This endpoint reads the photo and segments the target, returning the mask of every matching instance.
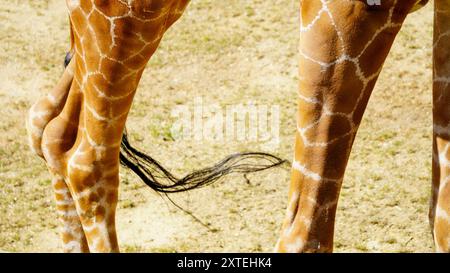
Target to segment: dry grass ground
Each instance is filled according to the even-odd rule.
[[[277,104],[281,106],[281,145],[272,152],[291,159],[295,120],[297,79],[298,1],[290,0],[230,0],[224,1],[198,0],[192,2],[183,18],[168,32],[143,77],[128,124],[133,141],[177,173],[182,174],[199,166],[205,166],[229,153],[246,149],[259,150],[263,148],[257,143],[234,143],[220,144],[208,142],[174,141],[168,136],[171,123],[170,112],[176,105],[192,103],[193,98],[202,96],[204,102],[225,105],[248,101],[264,104]],[[432,6],[427,7],[409,17],[393,48],[373,95],[356,141],[349,165],[337,214],[336,252],[427,252],[433,250],[427,219],[428,201],[430,190],[431,129],[431,70]],[[0,2],[0,162],[0,250],[25,252],[59,251],[57,224],[49,178],[43,162],[31,154],[27,146],[24,119],[29,106],[53,86],[61,73],[61,61],[67,48],[68,28],[64,0],[15,0]],[[148,189],[133,175],[123,169],[118,216],[119,240],[124,251],[175,252],[195,251],[220,252],[248,252],[271,251],[276,241],[285,208],[289,173],[285,170],[280,169],[249,176],[250,185],[241,176],[231,176],[222,183],[204,189],[172,196],[179,204],[193,212],[213,230],[207,229]]]

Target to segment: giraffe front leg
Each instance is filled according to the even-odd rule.
[[[93,109],[87,110],[87,104],[98,105],[103,103],[90,99],[83,102],[84,95],[90,92],[88,88],[83,93],[76,79],[69,94],[66,106],[57,118],[52,120],[45,129],[43,139],[43,150],[45,159],[51,173],[55,174],[54,186],[56,195],[56,204],[63,223],[63,229],[62,238],[66,249],[75,252],[81,251],[102,252],[118,252],[118,246],[115,229],[115,211],[117,203],[119,166],[118,161],[119,144],[126,116],[119,120],[115,120],[112,127],[113,119],[88,121],[100,114]]]
[[[434,237],[437,252],[450,252],[450,3],[447,1],[435,1],[434,61],[433,108],[434,125],[433,144],[433,173],[432,196],[430,210],[430,223]]]
[[[75,206],[91,252],[119,252],[119,248],[115,228],[115,214],[118,198],[119,176],[119,165],[116,159],[118,149],[111,148],[109,151],[104,150],[100,152],[104,154],[99,156],[92,146],[83,140],[69,160],[68,165],[68,173],[69,185],[75,202]]]
[[[302,1],[300,49],[300,77],[299,106],[295,152],[288,203],[287,213],[276,249],[280,252],[331,252],[333,248],[334,223],[340,189],[353,141],[371,93],[383,64],[395,37],[413,1],[383,1],[381,6],[368,8],[364,2],[354,1],[311,1]]]
[[[184,0],[162,2],[157,4],[150,1],[103,1],[92,3],[88,1],[68,1],[77,65],[75,71],[74,82],[65,108],[58,118],[48,130],[49,140],[64,139],[65,145],[55,144],[48,156],[57,168],[62,169],[75,202],[76,208],[91,252],[119,252],[115,226],[115,212],[118,198],[119,176],[119,159],[120,145],[125,124],[138,83],[146,64],[156,49],[166,29],[178,18],[188,1]],[[57,130],[62,125],[66,126],[64,130]]]

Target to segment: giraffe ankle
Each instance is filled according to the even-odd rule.
[[[282,234],[275,249],[276,252],[299,253],[329,253],[333,251],[333,237],[334,231],[328,229],[329,225],[324,224],[323,221],[315,219],[310,219],[304,216],[299,216],[295,223],[292,223],[284,226]]]
[[[299,237],[293,238],[280,238],[276,246],[274,251],[278,253],[329,253],[333,252],[333,247],[332,243],[323,244],[315,239],[311,239]]]

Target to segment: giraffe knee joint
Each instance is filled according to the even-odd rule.
[[[47,163],[47,165],[57,173],[63,176],[64,161],[65,153],[70,150],[73,146],[75,142],[76,138],[76,132],[77,128],[76,125],[57,117],[48,123],[43,132],[41,144],[42,153]]]

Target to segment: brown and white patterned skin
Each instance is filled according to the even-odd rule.
[[[45,159],[52,174],[58,212],[63,225],[62,238],[66,252],[114,252],[119,250],[114,224],[119,182],[118,175],[120,142],[125,123],[137,85],[146,64],[156,49],[164,33],[181,15],[190,0],[68,0],[73,37],[74,57],[54,90],[31,108],[27,123],[31,146],[36,153]],[[335,213],[342,180],[353,141],[371,92],[394,39],[408,13],[414,9],[420,0],[381,0],[381,6],[369,6],[367,1],[333,0],[302,0],[301,5],[300,82],[298,128],[287,215],[276,250],[280,252],[332,252]],[[449,109],[450,95],[449,87],[450,77],[450,5],[448,1],[436,1],[436,19],[434,106],[435,132],[433,176],[434,194],[430,211],[430,218],[438,251],[449,251],[450,178],[450,113]]]
[[[287,212],[276,251],[283,252],[331,252],[333,248],[333,240],[335,217],[339,194],[345,170],[353,142],[371,93],[392,44],[408,13],[426,4],[427,1],[407,0],[381,0],[381,5],[369,5],[369,1],[323,0],[302,0],[301,6],[300,69],[300,78],[298,124],[295,148],[295,152]],[[449,145],[450,129],[450,1],[435,1],[436,8],[435,69],[434,100],[435,134],[433,178],[434,197],[430,211],[437,251],[450,252],[450,187],[448,182],[450,178],[450,149]]]
[[[74,44],[74,56],[57,87],[46,97],[37,102],[30,110],[28,125],[31,146],[38,155],[43,156],[53,177],[58,213],[63,224],[62,237],[65,252],[115,252],[119,251],[115,227],[115,213],[118,197],[119,175],[119,153],[122,134],[133,97],[142,73],[148,61],[157,48],[164,33],[181,15],[189,0],[120,0],[116,1],[94,0],[67,0],[69,10]]]

